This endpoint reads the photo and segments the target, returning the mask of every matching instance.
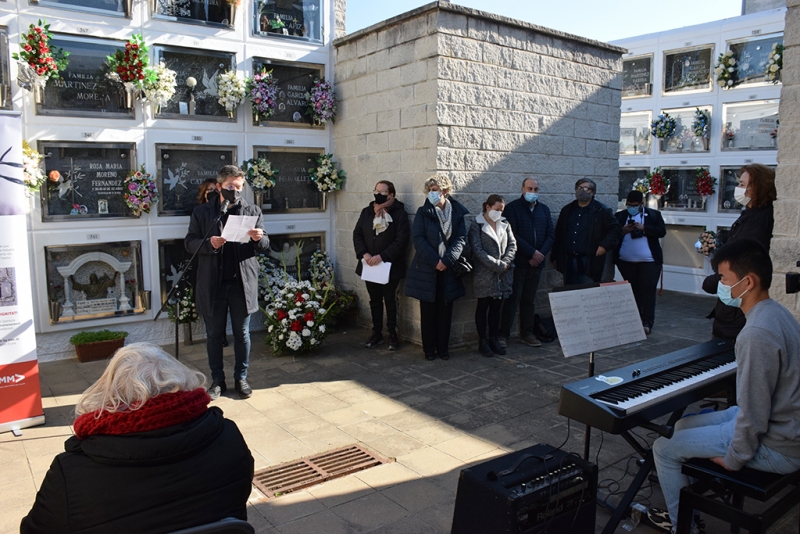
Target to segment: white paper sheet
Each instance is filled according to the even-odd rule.
[[[255,228],[257,216],[243,216],[229,215],[221,236],[229,242],[238,242],[245,243],[251,239],[247,232]]]
[[[391,262],[382,262],[374,266],[371,266],[366,263],[366,260],[362,259],[362,264],[363,266],[361,278],[362,280],[384,285],[388,283],[391,269]]]

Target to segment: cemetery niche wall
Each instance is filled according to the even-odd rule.
[[[110,40],[74,38],[61,35],[52,38],[52,46],[62,48],[69,53],[69,63],[59,79],[48,80],[44,90],[42,101],[36,103],[36,112],[40,115],[114,118],[130,119],[135,117],[135,107],[127,108],[125,104],[125,92],[122,85],[107,78],[107,57],[124,48],[124,43]]]
[[[48,177],[41,189],[42,221],[62,221],[101,217],[115,218],[124,217],[134,217],[133,211],[126,205],[123,195],[124,181],[135,165],[135,145],[131,143],[98,143],[39,141],[38,146],[39,153],[44,154],[45,173]]]
[[[29,0],[29,4],[34,5],[79,11],[107,16],[113,16],[130,18],[132,14],[132,4],[134,0]]]
[[[664,93],[692,91],[710,91],[712,87],[713,52],[714,48],[713,44],[683,49],[664,52]]]
[[[257,158],[265,158],[271,162],[273,169],[277,169],[276,183],[274,187],[266,189],[264,197],[264,203],[261,207],[264,213],[270,213],[300,211],[314,211],[322,209],[321,196],[316,185],[310,178],[309,170],[317,166],[317,159],[324,153],[322,149],[307,148],[255,147],[253,151]]]
[[[225,27],[233,27],[237,7],[226,0],[151,0],[151,10],[154,18],[170,20],[176,22]]]
[[[188,252],[186,252],[183,239],[158,240],[160,291],[160,303],[163,305],[169,292],[171,291],[185,262],[189,260],[191,256]],[[197,260],[195,260],[186,275],[184,279],[188,284],[188,286],[194,288],[196,280],[196,268]]]
[[[205,180],[211,178],[216,179],[219,169],[225,165],[237,165],[237,147],[231,146],[189,145],[173,144],[155,144],[157,174],[157,184],[160,195],[158,206],[158,215],[173,216],[189,216],[197,203],[197,197],[200,184]]]
[[[306,114],[307,106],[305,95],[312,88],[315,79],[324,77],[324,65],[305,63],[291,63],[257,58],[253,58],[253,72],[272,71],[272,78],[277,82],[277,89],[278,103],[273,116],[267,121],[260,121],[260,125],[271,126],[314,127],[311,116]],[[315,128],[324,129],[324,124]]]
[[[779,132],[778,114],[779,100],[766,100],[723,104],[723,119],[722,150],[777,150],[777,139]]]
[[[141,294],[144,290],[142,280],[141,241],[128,241],[82,245],[64,245],[44,247],[50,318],[51,324],[66,321],[74,321],[131,315],[145,312]]]
[[[254,12],[254,34],[261,36],[271,36],[319,43],[323,42],[322,36],[323,30],[321,18],[323,12],[322,5],[322,0],[256,0]]]
[[[736,67],[731,76],[735,86],[745,84],[765,83],[764,75],[771,53],[773,44],[783,44],[783,34],[779,33],[756,38],[750,38],[732,41],[728,42],[728,47],[736,61]]]

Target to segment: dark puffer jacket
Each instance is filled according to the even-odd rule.
[[[386,230],[376,235],[373,227],[374,213],[373,202],[363,209],[353,232],[354,247],[357,260],[356,274],[361,275],[363,268],[361,260],[364,255],[368,253],[373,256],[380,255],[383,262],[391,262],[390,280],[398,280],[404,278],[406,273],[406,252],[410,235],[410,227],[407,214],[403,203],[396,200],[386,212],[391,216],[392,221]]]
[[[85,534],[166,533],[231,517],[247,520],[246,503],[251,492],[254,462],[249,450],[235,423],[224,418],[221,409],[213,407],[198,418],[159,430],[122,435],[94,435],[83,440],[73,437],[65,442],[65,451],[56,457],[45,477],[29,515],[22,519],[20,534],[47,534],[76,533]]]
[[[461,279],[454,275],[452,267],[466,246],[467,238],[467,227],[465,217],[468,213],[467,208],[449,196],[452,207],[452,221],[449,245],[444,256],[440,258],[438,250],[440,239],[440,224],[433,205],[428,200],[418,209],[412,225],[411,236],[416,252],[407,273],[405,292],[407,296],[426,302],[435,302],[437,273],[436,266],[440,259],[448,268],[445,272],[445,298],[449,303],[465,296],[465,288]]]

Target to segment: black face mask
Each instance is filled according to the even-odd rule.
[[[376,203],[378,204],[382,204],[386,202],[388,200],[388,196],[387,195],[379,194],[374,194],[374,198]]]
[[[214,202],[214,200],[218,197],[219,193],[216,189],[209,189],[206,193],[206,198],[207,202]]]
[[[224,200],[228,200],[231,205],[239,204],[241,197],[241,192],[234,190],[222,189],[221,192],[222,197]]]

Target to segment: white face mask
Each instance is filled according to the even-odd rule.
[[[743,206],[747,206],[751,200],[750,198],[746,196],[746,188],[741,187],[737,186],[734,191],[734,198],[737,202]]]
[[[502,212],[495,210],[490,210],[488,213],[488,217],[494,222],[496,222],[501,219],[502,215]]]

